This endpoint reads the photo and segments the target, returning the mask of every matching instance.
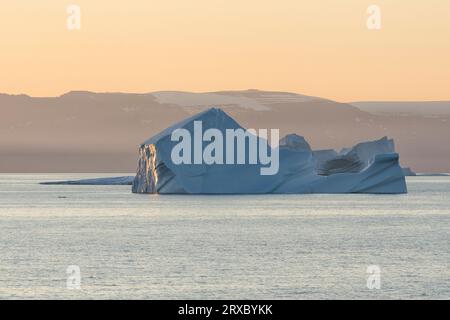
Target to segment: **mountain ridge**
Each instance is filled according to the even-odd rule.
[[[136,163],[136,150],[141,142],[172,124],[210,107],[221,107],[243,126],[249,128],[280,128],[280,136],[293,133],[306,137],[315,149],[339,149],[351,146],[362,140],[374,140],[387,135],[395,139],[400,153],[402,165],[407,166],[418,172],[450,172],[450,165],[447,160],[450,156],[450,146],[446,143],[450,138],[450,116],[430,117],[414,114],[407,115],[377,114],[362,110],[351,104],[289,92],[248,89],[197,93],[182,91],[159,91],[147,93],[97,92],[78,90],[70,91],[58,97],[32,97],[25,95],[14,95],[0,94],[0,172],[106,172],[134,172]]]

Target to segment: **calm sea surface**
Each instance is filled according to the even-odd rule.
[[[450,299],[450,177],[420,177],[408,178],[409,195],[289,195],[233,196],[164,196],[131,194],[129,186],[90,186],[38,185],[40,181],[76,179],[103,176],[98,174],[30,175],[0,174],[0,298],[138,299],[178,298],[183,299],[240,299],[387,298]],[[373,265],[380,267],[381,289],[368,289],[367,284],[367,267]],[[68,266],[78,266],[80,270],[80,290],[67,288],[67,278],[71,288],[77,281],[76,275],[67,274]]]

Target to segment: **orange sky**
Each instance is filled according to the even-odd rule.
[[[160,90],[206,91],[253,88],[291,91],[343,101],[368,100],[450,100],[450,0],[307,0],[131,0],[127,1],[75,0],[69,2],[58,0],[16,0],[1,2],[0,7],[0,93],[24,93],[37,96],[55,96],[71,90],[146,92]],[[81,6],[81,30],[69,31],[66,26],[66,6],[73,3]],[[380,5],[382,15],[382,30],[367,30],[367,7],[372,4]]]

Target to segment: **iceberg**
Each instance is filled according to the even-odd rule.
[[[339,153],[334,150],[321,150],[313,152],[318,174],[327,176],[338,173],[352,172],[353,173],[360,172],[367,168],[373,161],[376,155],[388,153],[395,153],[395,148],[394,141],[385,137],[378,140],[359,143],[351,148],[343,148]]]
[[[305,138],[296,134],[291,134],[287,135],[281,139],[280,140],[279,145],[280,147],[284,147],[286,148],[300,151],[301,150],[312,151],[312,150],[309,144],[305,139]]]
[[[58,181],[42,182],[39,184],[46,185],[131,185],[134,180],[134,176],[122,176],[118,177],[107,177],[103,178],[83,179],[78,180]]]
[[[320,165],[316,166],[316,171],[317,169],[318,174],[326,176],[338,173],[352,172],[354,173],[362,171],[363,167],[363,163],[357,156],[353,155],[345,155],[343,156],[338,156],[334,158],[330,159],[326,161]]]
[[[326,162],[335,158],[338,157],[338,153],[335,150],[331,149],[327,149],[325,150],[313,150],[313,154],[315,165],[315,167],[318,172],[322,170],[320,169],[323,168]]]
[[[268,149],[279,154],[279,171],[272,175],[260,175],[260,169],[265,165],[259,162],[252,164],[197,164],[173,163],[171,153],[177,142],[170,139],[175,130],[184,129],[194,134],[194,122],[201,121],[204,129],[216,129],[223,133],[228,129],[243,129],[238,123],[219,108],[212,108],[184,120],[164,130],[140,145],[137,172],[132,184],[132,192],[137,193],[172,194],[290,194],[317,193],[355,193],[396,194],[407,193],[407,188],[403,171],[399,164],[399,155],[388,148],[385,153],[383,147],[374,154],[372,149],[365,144],[360,144],[342,154],[334,152],[314,152],[303,137],[296,135],[289,135],[281,139],[278,146],[270,146],[265,142]],[[342,163],[326,164],[336,156],[346,157],[345,170],[335,170],[342,167]],[[328,171],[327,175],[320,175],[316,169],[318,160],[322,161]],[[245,144],[245,152],[249,152],[249,145]]]
[[[350,149],[344,149],[338,154],[342,156],[349,155],[354,156],[361,160],[366,167],[373,159],[374,155],[386,153],[391,153],[395,152],[395,148],[394,141],[386,136],[382,138],[374,141],[370,141],[359,143]]]

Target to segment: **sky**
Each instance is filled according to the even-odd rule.
[[[17,0],[0,2],[0,93],[27,94],[34,96],[57,96],[71,90],[85,90],[101,92],[147,92],[163,90],[205,91],[251,89],[290,91],[342,101],[375,100],[450,100],[450,1],[446,0],[246,0],[132,0],[125,1],[83,0],[64,1],[57,0]],[[381,29],[368,29],[367,20],[374,17],[366,11],[371,4],[379,6]],[[80,29],[69,29],[66,23],[75,17],[66,11],[72,3],[80,8]]]

